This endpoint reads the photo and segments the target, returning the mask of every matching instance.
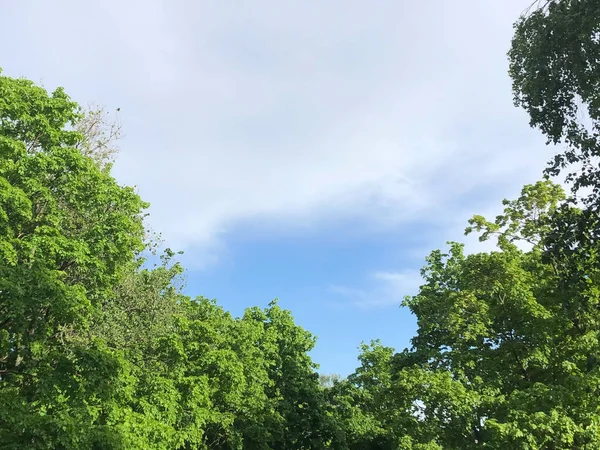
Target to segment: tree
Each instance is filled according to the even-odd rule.
[[[74,126],[75,130],[82,136],[75,145],[83,155],[91,158],[97,163],[100,168],[104,168],[113,162],[119,150],[117,143],[123,136],[123,127],[118,117],[112,118],[106,108],[96,105],[90,105],[86,109],[81,111],[81,116]]]
[[[564,214],[577,214],[578,210],[570,204],[562,205],[564,195],[559,187],[547,181],[525,187],[520,198],[511,202],[505,201],[505,211],[492,223],[476,215],[466,232],[479,231],[483,239],[497,237],[498,251],[464,256],[461,245],[452,243],[449,253],[432,252],[422,273],[425,281],[418,294],[404,302],[418,318],[418,334],[413,340],[413,350],[397,355],[393,387],[395,397],[413,405],[412,418],[400,415],[399,430],[407,430],[411,445],[415,442],[447,448],[477,448],[483,445],[493,448],[590,449],[600,446],[600,430],[598,421],[600,368],[598,364],[600,316],[597,305],[600,299],[597,287],[600,275],[592,252],[584,262],[578,252],[576,261],[561,259],[545,251],[554,229],[552,224],[563,219]],[[533,247],[525,252],[515,244],[524,240]],[[574,279],[573,263],[586,271]]]
[[[547,170],[547,175],[557,175],[569,167],[567,180],[572,182],[573,192],[583,195],[583,209],[575,208],[576,198],[570,198],[552,218],[550,229],[544,234],[541,260],[552,267],[555,275],[554,295],[557,303],[554,314],[560,314],[562,328],[553,330],[565,354],[562,362],[565,373],[553,377],[563,383],[561,395],[572,402],[597,396],[593,384],[598,372],[597,331],[600,325],[597,305],[598,265],[597,251],[600,234],[600,172],[597,167],[600,149],[600,4],[592,0],[551,0],[537,6],[517,21],[511,49],[509,53],[516,104],[528,111],[531,125],[541,130],[551,143],[565,146]],[[575,437],[571,448],[592,448],[597,446],[597,420],[594,401],[572,409],[552,410],[550,416],[542,419],[560,429],[571,428]],[[542,391],[543,386],[538,384],[538,398],[545,398],[553,390]],[[553,393],[555,399],[562,397]]]
[[[263,443],[270,446],[266,448],[291,449],[312,449],[337,448],[340,444],[339,430],[327,411],[324,394],[319,384],[319,378],[316,367],[307,353],[314,347],[315,339],[313,335],[294,323],[291,313],[278,305],[274,300],[264,311],[254,308],[247,310],[243,319],[260,325],[264,331],[257,344],[267,362],[267,371],[270,383],[265,393],[272,403],[275,414],[269,424],[270,440]]]
[[[509,54],[510,68],[516,105],[523,107],[529,115],[531,125],[541,130],[551,144],[566,143],[566,149],[555,157],[548,170],[549,174],[555,175],[568,166],[576,165],[568,177],[575,182],[574,188],[589,187],[593,188],[593,197],[598,201],[600,181],[596,158],[600,155],[600,41],[597,36],[600,31],[600,4],[594,0],[547,0],[534,2],[530,9],[515,23],[515,33]]]
[[[348,376],[345,380],[335,381],[332,387],[327,391],[331,413],[339,427],[343,430],[344,444],[349,450],[386,450],[395,448],[390,426],[390,421],[399,411],[395,410],[396,405],[391,395],[391,362],[394,350],[384,346],[377,340],[360,346],[359,360],[361,364],[354,373]]]
[[[341,381],[342,377],[338,374],[335,373],[331,374],[319,374],[319,384],[322,388],[327,389],[333,387],[337,382]]]
[[[91,448],[95,445],[118,445],[119,435],[111,425],[120,419],[114,407],[128,381],[127,369],[118,353],[110,349],[100,340],[88,338],[90,321],[108,299],[134,255],[143,248],[143,211],[146,206],[131,189],[119,186],[112,177],[74,147],[83,137],[71,128],[81,118],[77,105],[59,88],[51,94],[27,80],[0,76],[0,401],[5,406],[0,412],[0,440],[5,448]]]
[[[183,269],[177,262],[173,263],[174,252],[167,249],[160,258],[160,264],[149,267],[141,256],[134,260],[120,281],[114,288],[110,297],[94,317],[90,327],[90,334],[105,343],[107,347],[121,356],[122,364],[127,367],[129,378],[128,395],[121,398],[118,407],[125,420],[115,425],[119,429],[125,448],[175,449],[185,431],[178,426],[178,416],[181,410],[181,397],[174,375],[178,368],[164,351],[164,341],[168,342],[176,331],[174,317],[181,312],[181,305],[189,299],[182,294],[183,281],[181,277]]]
[[[150,267],[142,255],[150,248],[143,225],[145,203],[129,188],[120,186],[111,175],[112,141],[116,136],[102,111],[85,112],[60,89],[50,94],[27,80],[0,77],[0,403],[0,447],[10,449],[198,449],[227,450],[308,449],[341,448],[340,431],[331,416],[309,352],[314,347],[315,337],[294,323],[292,315],[273,302],[266,309],[250,308],[242,318],[234,318],[214,302],[201,297],[192,299],[182,294],[181,266],[171,260],[175,253],[166,249],[160,264]]]

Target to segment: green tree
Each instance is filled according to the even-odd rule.
[[[311,449],[336,448],[339,444],[339,431],[327,410],[324,393],[319,384],[319,377],[316,371],[317,367],[312,361],[308,353],[314,347],[315,337],[294,322],[290,311],[284,310],[274,301],[263,311],[256,308],[250,309],[246,312],[245,319],[262,324],[264,333],[258,344],[268,364],[268,375],[271,383],[266,392],[268,397],[272,401],[275,414],[271,424],[269,448],[288,449]]]
[[[391,395],[391,363],[394,349],[383,346],[379,340],[360,346],[359,360],[361,364],[354,373],[350,375],[344,380],[336,381],[327,393],[331,412],[337,424],[343,431],[345,446],[351,450],[386,450],[395,448],[390,426],[391,421],[398,411]]]
[[[527,12],[515,23],[515,33],[509,54],[510,68],[516,105],[523,107],[529,115],[531,125],[541,130],[551,144],[567,143],[566,149],[556,156],[549,168],[549,173],[556,175],[563,169],[574,164],[576,168],[570,173],[569,178],[575,181],[575,188],[600,186],[600,181],[596,159],[600,154],[600,42],[598,38],[600,31],[600,4],[595,0],[548,0],[534,2]],[[596,189],[593,197],[598,199]]]
[[[109,348],[121,355],[130,375],[129,394],[119,405],[121,412],[126,414],[127,420],[118,426],[127,448],[175,449],[185,432],[178,425],[181,403],[181,394],[178,389],[174,373],[177,368],[163,351],[162,345],[176,332],[174,316],[181,313],[181,305],[188,299],[180,292],[183,286],[182,267],[172,261],[174,253],[167,249],[161,257],[161,262],[153,267],[145,267],[145,260],[140,257],[130,264],[130,268],[115,287],[112,296],[104,302],[102,309],[95,316],[90,328],[90,334],[106,343]]]
[[[119,353],[110,349],[100,340],[89,338],[89,325],[123,275],[125,267],[143,247],[142,213],[146,206],[131,189],[119,186],[111,176],[73,146],[83,137],[71,129],[81,117],[80,110],[60,88],[50,94],[29,81],[0,76],[0,401],[4,406],[0,412],[0,441],[5,448],[88,448],[118,445],[120,437],[111,425],[121,420],[115,407],[129,382],[127,370]]]
[[[294,322],[291,313],[272,303],[265,309],[251,308],[237,320],[212,301],[202,298],[191,299],[182,293],[182,267],[172,261],[174,253],[167,249],[160,264],[150,268],[142,253],[151,250],[142,224],[146,205],[130,188],[120,186],[109,173],[119,127],[109,124],[102,110],[82,111],[60,88],[50,94],[28,80],[0,77],[0,403],[0,448],[63,449],[245,449],[267,450],[340,448],[341,435],[327,407],[326,398],[309,354],[316,339]]]
[[[505,212],[490,223],[480,216],[473,217],[467,232],[480,231],[483,239],[497,237],[498,251],[464,256],[461,245],[453,243],[449,253],[432,252],[422,273],[425,281],[418,295],[404,301],[418,319],[418,334],[413,340],[413,350],[398,355],[395,364],[393,390],[397,399],[413,405],[412,417],[401,416],[397,431],[407,430],[404,447],[417,443],[458,449],[479,448],[582,449],[597,448],[600,444],[600,424],[598,420],[600,368],[597,363],[600,352],[598,330],[600,326],[598,279],[600,275],[594,263],[595,253],[589,254],[587,261],[561,259],[547,252],[547,240],[554,230],[552,224],[563,219],[565,214],[578,214],[576,207],[560,205],[565,196],[559,187],[547,181],[525,187],[520,198],[511,202],[505,201]],[[578,264],[586,271],[580,278],[574,278],[573,264]],[[516,245],[525,241],[533,247],[525,252]]]

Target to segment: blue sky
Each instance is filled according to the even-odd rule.
[[[418,272],[430,250],[442,247],[447,240],[462,240],[462,230],[471,214],[497,214],[502,198],[515,196],[523,184],[536,181],[549,154],[541,137],[529,128],[525,114],[513,107],[506,58],[514,22],[531,1],[433,0],[420,2],[302,1],[210,1],[168,0],[83,2],[74,0],[2,2],[0,17],[0,66],[8,76],[27,76],[51,89],[61,84],[77,102],[103,104],[110,110],[118,109],[126,132],[114,173],[121,182],[135,186],[151,205],[150,227],[161,232],[169,247],[185,251],[189,294],[217,298],[224,307],[239,315],[246,306],[264,305],[277,296],[299,323],[320,337],[313,356],[324,372],[350,373],[356,365],[356,346],[375,337],[399,349],[407,346],[416,326],[414,318],[398,305],[404,295],[417,292],[419,280]],[[469,252],[481,248],[472,238],[467,243]]]

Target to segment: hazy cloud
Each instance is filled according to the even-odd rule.
[[[415,295],[422,282],[421,276],[419,270],[405,270],[398,272],[378,272],[372,273],[367,281],[370,288],[366,289],[359,289],[352,287],[336,285],[329,286],[328,292],[341,300],[334,300],[342,304],[349,304],[356,307],[369,309],[374,308],[394,306],[399,306],[406,295]]]

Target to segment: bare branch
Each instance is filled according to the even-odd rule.
[[[83,138],[76,146],[86,156],[90,157],[102,168],[113,162],[116,155],[119,151],[117,143],[123,136],[122,125],[116,114],[112,116],[105,108],[97,105],[88,105],[81,120],[75,124],[75,130],[81,134]]]

